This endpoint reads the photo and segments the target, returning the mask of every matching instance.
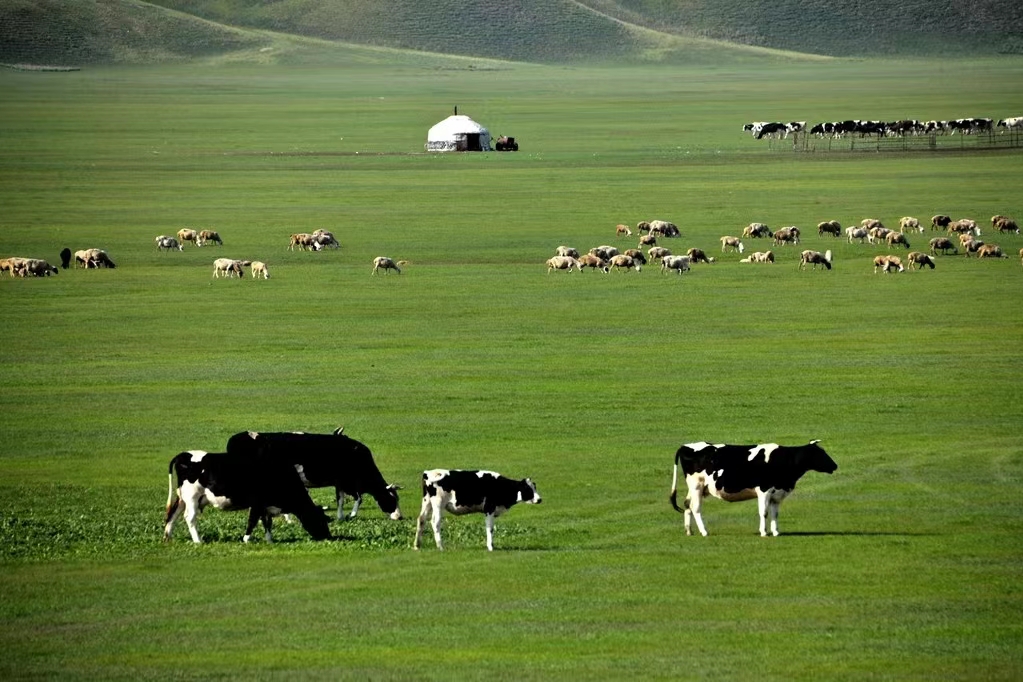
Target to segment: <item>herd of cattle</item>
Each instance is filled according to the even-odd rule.
[[[155,238],[157,251],[183,251],[185,243],[191,243],[198,247],[212,244],[223,246],[224,242],[218,232],[211,230],[199,230],[184,228],[177,232],[176,236],[160,235]],[[217,258],[213,264],[213,278],[243,278],[246,267],[250,268],[252,278],[270,279],[269,268],[263,261]],[[0,259],[0,273],[9,272],[12,277],[46,276],[59,273],[59,269],[43,259],[15,257]],[[116,268],[116,265],[105,250],[94,248],[73,252],[65,247],[60,254],[62,268],[66,270],[70,267],[73,257],[76,268]],[[289,251],[294,249],[319,251],[325,248],[340,248],[340,244],[330,231],[320,229],[308,234],[304,233],[294,234],[290,236]],[[409,261],[395,261],[388,257],[380,256],[373,259],[372,275],[382,270],[388,274],[391,269],[401,274],[401,267]]]
[[[272,541],[272,517],[294,514],[313,540],[331,539],[328,517],[312,499],[308,488],[334,487],[338,520],[343,519],[346,495],[354,498],[349,518],[356,517],[364,494],[373,496],[382,512],[394,520],[402,519],[398,495],[400,487],[386,482],[366,445],[343,434],[343,427],[328,435],[297,432],[241,432],[229,437],[225,452],[184,451],[170,459],[164,539],[170,541],[176,520],[183,515],[193,542],[202,543],[196,520],[206,505],[228,511],[247,510],[249,515],[242,541],[249,542],[257,524],[262,523],[267,543]],[[832,474],[838,466],[815,440],[803,446],[710,444],[705,442],[683,444],[675,455],[670,501],[674,509],[683,514],[686,533],[691,534],[691,519],[695,519],[700,534],[708,535],[701,513],[703,496],[710,494],[728,502],[758,499],[761,536],[778,535],[778,507],[808,470]],[[510,479],[492,471],[433,469],[422,472],[422,501],[412,548],[420,549],[424,527],[429,517],[437,549],[443,549],[441,530],[444,511],[457,515],[476,513],[485,514],[487,550],[493,551],[494,520],[518,503],[537,504],[543,502],[532,479]],[[688,486],[683,509],[678,506],[677,495],[680,468]]]
[[[849,243],[859,242],[906,249],[906,265],[900,256],[889,254],[877,256],[873,259],[874,273],[902,272],[922,267],[936,268],[935,257],[940,253],[958,255],[961,248],[967,257],[974,253],[978,258],[1008,258],[999,245],[980,240],[981,230],[974,219],[964,218],[954,221],[949,215],[936,215],[931,218],[930,227],[932,231],[945,231],[947,235],[929,239],[929,253],[910,251],[911,243],[908,234],[925,232],[925,227],[918,218],[908,216],[900,218],[898,230],[886,228],[879,219],[865,218],[859,224],[843,228],[837,219],[818,223],[818,236],[846,237]],[[662,273],[676,272],[680,275],[696,263],[711,263],[717,260],[698,247],[688,248],[684,254],[673,254],[671,250],[658,244],[658,238],[681,237],[681,232],[675,224],[661,220],[639,222],[635,230],[639,233],[639,247],[624,250],[608,245],[594,247],[584,254],[569,246],[558,246],[554,255],[545,262],[548,274],[555,270],[580,271],[589,268],[608,273],[614,270],[640,270],[649,263],[659,263]],[[763,223],[755,222],[745,227],[740,237],[725,235],[720,237],[721,251],[743,254],[747,248],[742,239],[769,239],[774,247],[801,244],[802,231],[796,225],[773,230]],[[833,252],[805,249],[800,252],[798,268],[832,270]],[[1021,234],[1016,220],[1003,215],[996,215],[991,218],[992,228],[999,234]],[[755,251],[737,262],[742,263],[776,263],[774,250]],[[635,233],[628,225],[620,224],[615,227],[616,237],[630,237]],[[1023,247],[1018,252],[1023,265]]]
[[[742,130],[750,133],[754,139],[784,139],[790,135],[807,132],[818,137],[842,138],[847,135],[857,134],[861,136],[896,137],[927,135],[959,134],[966,135],[1023,130],[1023,117],[1011,117],[995,121],[989,118],[969,118],[923,121],[912,119],[892,121],[866,120],[849,120],[817,123],[808,129],[806,121],[780,122],[754,122],[743,125]]]

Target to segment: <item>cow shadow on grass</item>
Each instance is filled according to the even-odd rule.
[[[855,537],[919,537],[936,536],[940,534],[934,532],[912,531],[874,531],[866,530],[864,531],[797,531],[781,533],[779,537],[819,537],[836,536],[840,537],[844,536]]]

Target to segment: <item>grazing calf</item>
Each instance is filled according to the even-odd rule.
[[[777,518],[780,504],[794,489],[799,479],[810,470],[830,474],[837,470],[837,463],[814,440],[803,446],[783,446],[773,443],[757,445],[714,445],[704,442],[685,444],[676,451],[670,500],[673,509],[684,514],[685,533],[691,536],[691,520],[695,518],[699,532],[704,536],[708,534],[702,518],[702,500],[707,493],[729,502],[758,499],[761,536],[767,537],[769,523],[771,536],[779,535]],[[683,511],[677,504],[677,492],[680,467],[685,478],[687,490]]]
[[[825,221],[818,224],[818,229],[819,237],[826,233],[830,234],[834,237],[837,238],[841,236],[842,228],[840,222],[832,219],[831,221]]]
[[[910,248],[909,241],[903,233],[899,232],[889,231],[885,237],[886,240],[889,247],[897,245],[901,245],[907,249]]]
[[[918,219],[914,217],[902,217],[900,220],[900,232],[904,232],[907,230],[914,230],[922,233],[924,231],[920,224]]]
[[[494,520],[517,503],[539,504],[543,501],[531,479],[514,480],[489,471],[435,469],[424,471],[422,482],[423,499],[421,511],[417,521],[414,549],[420,549],[423,531],[427,516],[432,512],[432,526],[437,549],[444,550],[441,535],[442,516],[444,510],[456,515],[472,513],[484,513],[486,517],[487,549],[493,552],[493,538]]]
[[[579,259],[579,253],[577,249],[565,246],[559,246],[556,250],[556,254],[554,255],[575,258]]]
[[[69,248],[65,247],[60,253],[61,263],[61,268],[65,270],[69,269],[72,256],[72,252]]]
[[[547,260],[546,264],[548,268],[548,275],[554,270],[568,270],[570,273],[574,268],[581,272],[582,270],[582,264],[575,258],[564,256],[556,256]]]
[[[616,225],[616,236],[632,236],[633,232],[627,225],[621,224]]]
[[[669,255],[662,258],[661,263],[661,269],[662,273],[666,273],[670,271],[677,271],[680,276],[686,271],[690,271],[690,260],[689,256],[675,256]]]
[[[936,238],[932,238],[929,243],[930,247],[930,253],[933,255],[937,255],[937,251],[941,251],[943,254],[947,255],[948,250],[952,250],[954,255],[958,255],[958,248],[955,247],[951,240],[945,237],[938,237]]]
[[[832,253],[829,249],[823,254],[817,251],[811,250],[804,250],[801,254],[800,262],[798,268],[801,270],[805,270],[807,264],[812,264],[814,270],[817,270],[817,265],[821,265],[828,270],[832,269]]]
[[[211,505],[222,510],[250,510],[243,541],[248,542],[257,523],[262,519],[266,541],[271,542],[271,516],[282,513],[295,514],[314,540],[330,539],[330,533],[326,516],[310,497],[293,466],[269,457],[257,457],[228,453],[212,453],[195,450],[180,453],[171,459],[169,466],[169,492],[166,510],[164,540],[170,540],[174,523],[183,510],[193,543],[201,543],[196,520],[203,507]],[[173,485],[176,473],[178,486]]]
[[[875,257],[873,261],[874,267],[874,273],[875,275],[880,267],[885,274],[889,274],[891,270],[895,270],[899,272],[904,272],[905,268],[902,264],[901,259],[895,256],[887,255],[881,255]]]
[[[940,231],[947,230],[952,221],[951,216],[939,214],[940,215],[934,215],[931,220],[931,229]]]
[[[722,236],[720,240],[722,247],[722,252],[726,252],[726,250],[730,248],[731,250],[736,251],[741,254],[744,250],[744,246],[740,239],[733,236]]]
[[[373,269],[371,273],[372,275],[376,274],[378,270],[384,270],[389,276],[389,270],[393,269],[399,274],[401,274],[401,270],[397,264],[389,257],[380,256],[373,259]]]
[[[397,491],[401,488],[387,483],[375,463],[371,450],[361,442],[343,435],[343,427],[330,434],[311,434],[295,432],[241,432],[232,436],[227,443],[227,452],[255,459],[266,458],[292,466],[305,488],[334,487],[337,503],[337,519],[343,519],[343,507],[346,493],[355,499],[349,519],[356,516],[364,494],[373,496],[382,512],[394,520],[402,519]]]
[[[584,267],[589,267],[593,269],[599,269],[606,273],[609,272],[609,266],[607,260],[591,253],[587,253],[579,257],[578,261],[580,265],[580,273]]]
[[[183,245],[178,242],[178,240],[173,237],[163,235],[156,237],[156,245],[158,250],[175,250],[183,251]]]
[[[251,274],[253,278],[257,278],[261,275],[265,279],[269,279],[268,269],[265,263],[260,261],[252,261],[250,265],[251,269]]]
[[[932,257],[919,251],[909,252],[907,259],[909,264],[908,268],[912,270],[918,267],[921,269],[928,265],[931,269],[935,269],[935,263]]]

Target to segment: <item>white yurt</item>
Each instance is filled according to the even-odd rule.
[[[456,106],[455,114],[438,123],[429,129],[426,151],[492,151],[490,134],[488,130],[466,115],[458,115]]]

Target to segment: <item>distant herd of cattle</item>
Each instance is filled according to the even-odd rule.
[[[294,432],[241,432],[229,437],[225,452],[185,451],[174,456],[169,463],[164,539],[170,541],[176,520],[183,515],[193,542],[202,543],[196,520],[206,505],[227,511],[247,510],[249,515],[242,541],[248,542],[261,521],[266,542],[271,542],[272,516],[294,514],[313,540],[326,540],[332,537],[325,511],[312,500],[308,488],[334,487],[338,521],[343,518],[346,495],[354,498],[349,518],[356,517],[364,494],[374,497],[382,512],[394,520],[401,520],[398,493],[401,487],[386,482],[366,445],[343,434],[341,427],[329,435]],[[729,502],[758,499],[761,536],[778,535],[778,507],[808,470],[831,474],[838,466],[815,440],[803,446],[710,444],[705,442],[683,444],[675,454],[670,503],[675,510],[683,514],[686,533],[691,534],[691,519],[695,519],[700,534],[708,535],[702,516],[702,498],[708,494]],[[485,515],[487,549],[493,551],[494,520],[518,503],[537,504],[543,502],[532,479],[510,479],[492,471],[433,469],[422,472],[422,501],[412,548],[420,549],[424,528],[429,517],[437,549],[444,549],[441,534],[443,513]],[[680,468],[687,488],[683,509],[678,506],[677,494]]]
[[[846,237],[850,243],[886,244],[889,248],[900,247],[907,251],[905,266],[901,257],[891,254],[878,256],[873,259],[874,272],[902,272],[908,269],[928,267],[934,269],[936,255],[959,254],[961,248],[967,257],[974,253],[978,258],[1008,258],[999,245],[980,241],[981,230],[973,219],[965,218],[954,220],[947,215],[936,215],[931,218],[930,227],[932,231],[944,231],[948,235],[929,239],[929,254],[921,251],[909,251],[910,243],[907,233],[923,233],[926,229],[919,219],[907,216],[899,219],[899,230],[886,228],[879,219],[865,218],[857,225],[844,228],[837,219],[818,223],[818,236]],[[671,250],[658,244],[658,238],[681,237],[681,232],[675,224],[661,220],[639,222],[635,230],[640,234],[638,247],[624,250],[608,245],[594,247],[584,254],[572,247],[561,245],[545,263],[548,274],[555,270],[580,271],[589,268],[608,273],[613,270],[640,270],[649,263],[659,263],[662,273],[677,272],[680,276],[698,262],[711,263],[716,260],[699,247],[688,248],[684,254],[673,254]],[[802,232],[797,226],[788,226],[772,231],[766,224],[755,222],[745,227],[741,237],[727,235],[720,237],[721,252],[745,253],[744,239],[770,239],[775,247],[800,244]],[[827,271],[833,267],[833,255],[830,249],[824,252],[808,249],[800,252],[798,268],[804,271],[809,264],[815,271],[818,265]],[[1014,219],[1001,215],[991,217],[992,228],[1000,234],[1020,234],[1018,225]],[[774,250],[752,252],[739,263],[776,263]],[[633,237],[633,229],[620,223],[614,230],[617,237]],[[1023,247],[1018,252],[1023,265]]]
[[[818,123],[807,129],[806,121],[780,122],[754,122],[743,125],[742,130],[750,133],[754,139],[784,139],[790,135],[807,132],[818,137],[842,138],[847,135],[857,134],[861,136],[894,137],[925,135],[961,134],[966,135],[1023,130],[1023,117],[1011,117],[994,121],[989,118],[969,118],[923,121],[912,119],[892,121],[864,120],[849,120]]]
[[[157,251],[183,251],[185,243],[191,243],[198,247],[211,244],[222,246],[224,242],[218,232],[211,230],[197,230],[183,227],[176,236],[160,235],[155,238]],[[43,259],[12,257],[0,259],[0,273],[9,272],[12,277],[46,276],[59,273],[59,269]],[[244,268],[249,267],[253,278],[270,279],[268,266],[262,261],[219,258],[213,262],[213,278],[244,277]],[[96,248],[81,250],[72,253],[69,248],[64,248],[60,254],[62,269],[70,268],[73,257],[76,268],[116,268],[115,264],[106,251]],[[320,251],[325,248],[340,248],[340,244],[332,232],[320,229],[310,233],[291,234],[289,249]],[[391,269],[401,274],[401,268],[407,261],[395,261],[388,257],[382,256],[373,259],[371,275],[381,270],[388,274]]]

